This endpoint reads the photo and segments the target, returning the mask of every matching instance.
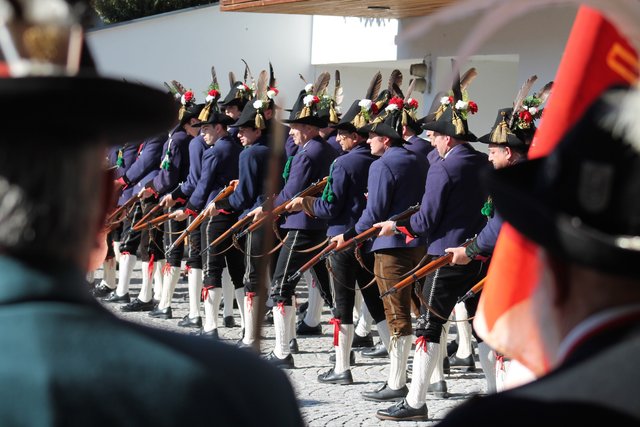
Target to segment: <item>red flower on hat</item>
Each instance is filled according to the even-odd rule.
[[[419,105],[418,101],[413,98],[410,98],[407,104],[407,106],[411,109],[417,109]]]
[[[378,114],[379,112],[379,108],[376,103],[372,103],[371,108],[372,113],[374,114]]]
[[[404,105],[404,102],[402,98],[398,97],[392,97],[390,101],[389,100],[389,104],[394,104],[399,108],[397,109],[402,109]]]
[[[449,100],[449,104],[452,105],[453,105],[454,101],[454,97],[452,96],[448,96]]]
[[[313,99],[313,103],[316,104],[320,102],[320,100],[318,96],[314,96]]]
[[[473,101],[469,101],[468,104],[468,109],[471,114],[473,114],[477,113],[478,109],[478,105]]]
[[[279,90],[275,87],[270,87],[269,86],[268,91],[273,91],[275,94],[276,97],[279,93]]]
[[[191,102],[194,97],[194,95],[192,91],[188,91],[184,94],[184,98],[185,102]]]
[[[533,120],[533,116],[528,111],[524,110],[519,113],[519,119],[520,119],[527,123],[531,123]]]
[[[217,90],[213,89],[208,92],[208,95],[214,98],[218,98],[220,96],[220,92]]]

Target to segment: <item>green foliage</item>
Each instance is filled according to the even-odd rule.
[[[112,24],[163,13],[206,4],[217,3],[217,0],[92,0],[91,3],[94,8],[103,21],[108,24]]]

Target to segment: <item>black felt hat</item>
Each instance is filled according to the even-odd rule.
[[[112,141],[137,140],[169,130],[176,122],[175,103],[171,96],[163,91],[139,84],[103,77],[98,74],[91,54],[84,40],[84,33],[78,24],[77,14],[79,5],[69,6],[67,11],[54,8],[58,13],[45,23],[23,21],[34,13],[28,9],[36,7],[35,3],[21,2],[22,11],[14,11],[13,18],[4,24],[7,35],[0,40],[1,59],[0,64],[0,95],[2,101],[9,109],[4,115],[7,126],[19,129],[33,128],[34,117],[31,113],[37,105],[47,105],[47,114],[39,114],[37,119],[38,125],[53,133],[68,134],[71,127],[73,134],[68,138],[60,138],[60,144],[72,144],[98,142],[98,136],[105,136]],[[38,14],[47,13],[40,10]]]
[[[266,129],[266,121],[264,115],[264,109],[269,108],[269,101],[254,99],[246,105],[242,111],[240,116],[233,126],[238,127],[249,127],[257,129]]]
[[[339,122],[331,127],[340,130],[344,130],[350,132],[354,132],[361,133],[364,137],[368,132],[361,129],[368,124],[368,115],[366,116],[363,112],[363,108],[360,104],[363,100],[355,100],[346,113],[342,115]],[[370,104],[371,100],[367,103]]]
[[[477,109],[476,105],[466,101],[456,101],[451,97],[443,97],[440,107],[434,116],[434,120],[425,122],[422,127],[424,130],[430,130],[459,140],[472,142],[477,140],[477,137],[469,130],[466,116],[469,110]]]
[[[211,109],[205,118],[202,114],[200,117],[200,122],[193,127],[201,127],[208,124],[211,125],[220,124],[226,126],[232,125],[234,123],[234,119],[226,114],[215,109]]]
[[[217,104],[222,107],[226,107],[235,105],[241,110],[243,109],[249,100],[253,98],[253,92],[251,88],[247,85],[240,81],[236,81],[230,91],[224,99],[223,101]]]
[[[576,125],[568,132],[549,156],[491,172],[488,177],[489,187],[497,209],[504,218],[527,237],[557,256],[604,272],[640,278],[640,155],[640,126],[637,120],[637,112],[640,108],[640,93],[636,90],[615,88],[606,92],[595,101]]]
[[[321,128],[327,127],[328,123],[328,115],[321,114],[320,105],[320,98],[316,95],[305,91],[301,91],[291,111],[288,119],[283,120],[283,122],[291,124],[293,123],[310,125]]]
[[[370,123],[362,128],[362,132],[371,132],[379,135],[388,137],[397,142],[403,141],[402,136],[402,119],[403,113],[401,105],[391,103]]]
[[[503,146],[507,146],[526,151],[529,147],[536,127],[532,125],[526,129],[521,129],[517,127],[511,129],[508,124],[513,113],[513,108],[503,108],[498,111],[496,120],[490,132],[478,138],[478,141],[487,144],[494,144]]]

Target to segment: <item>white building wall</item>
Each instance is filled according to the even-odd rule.
[[[311,58],[311,16],[220,12],[218,5],[194,8],[142,19],[94,30],[89,33],[88,39],[101,72],[114,76],[159,85],[174,78],[193,91],[199,101],[204,101],[204,94],[211,80],[210,67],[215,66],[223,96],[229,91],[228,74],[232,70],[238,79],[242,79],[244,68],[240,58],[247,60],[256,79],[261,69],[268,69],[268,61],[272,61],[279,88],[287,105],[292,105],[301,86],[298,74],[312,75]]]

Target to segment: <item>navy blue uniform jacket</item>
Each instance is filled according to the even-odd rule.
[[[193,193],[197,184],[200,179],[202,167],[202,160],[205,150],[209,148],[202,135],[198,135],[191,140],[189,144],[189,173],[186,180],[175,190],[171,193],[174,200],[181,199],[187,200],[189,196]]]
[[[189,143],[192,138],[182,127],[176,127],[170,134],[163,146],[159,172],[147,186],[152,189],[161,196],[176,189],[179,184],[186,179],[189,171]],[[169,159],[169,166],[167,169],[160,167],[166,155]]]

